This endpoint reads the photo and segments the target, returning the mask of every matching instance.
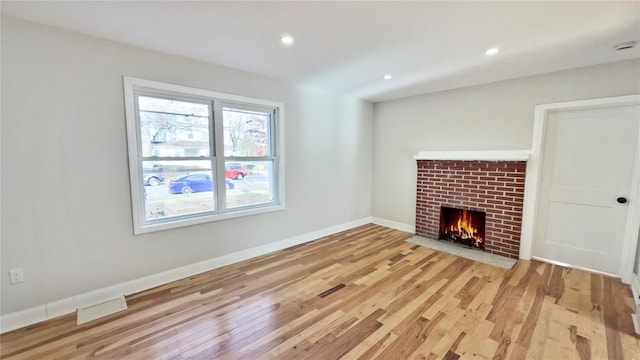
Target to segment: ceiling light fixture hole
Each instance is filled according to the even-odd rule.
[[[634,48],[636,44],[636,41],[628,41],[615,45],[614,48],[617,52],[618,51],[626,50]]]

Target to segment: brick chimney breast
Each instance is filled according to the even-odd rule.
[[[526,161],[478,160],[418,160],[417,165],[416,232],[416,234],[432,239],[438,239],[441,206],[486,212],[484,248],[487,252],[516,259],[519,255],[519,251],[524,193]]]

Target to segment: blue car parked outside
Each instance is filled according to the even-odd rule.
[[[175,194],[177,193],[188,194],[194,192],[212,191],[213,187],[213,181],[210,175],[206,174],[191,174],[189,175],[185,175],[181,177],[170,179],[168,186],[170,192]],[[233,189],[235,184],[226,178],[226,187],[229,189]]]

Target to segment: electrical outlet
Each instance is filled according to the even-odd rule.
[[[10,271],[9,269],[10,280],[10,284],[14,284],[21,283],[24,281],[23,269],[11,269]]]

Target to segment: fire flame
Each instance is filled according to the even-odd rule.
[[[474,243],[474,247],[482,247],[483,239],[478,236],[478,229],[473,223],[473,217],[471,212],[466,210],[461,210],[461,213],[457,220],[452,222],[445,231],[445,233],[453,234],[462,239],[471,239]]]

